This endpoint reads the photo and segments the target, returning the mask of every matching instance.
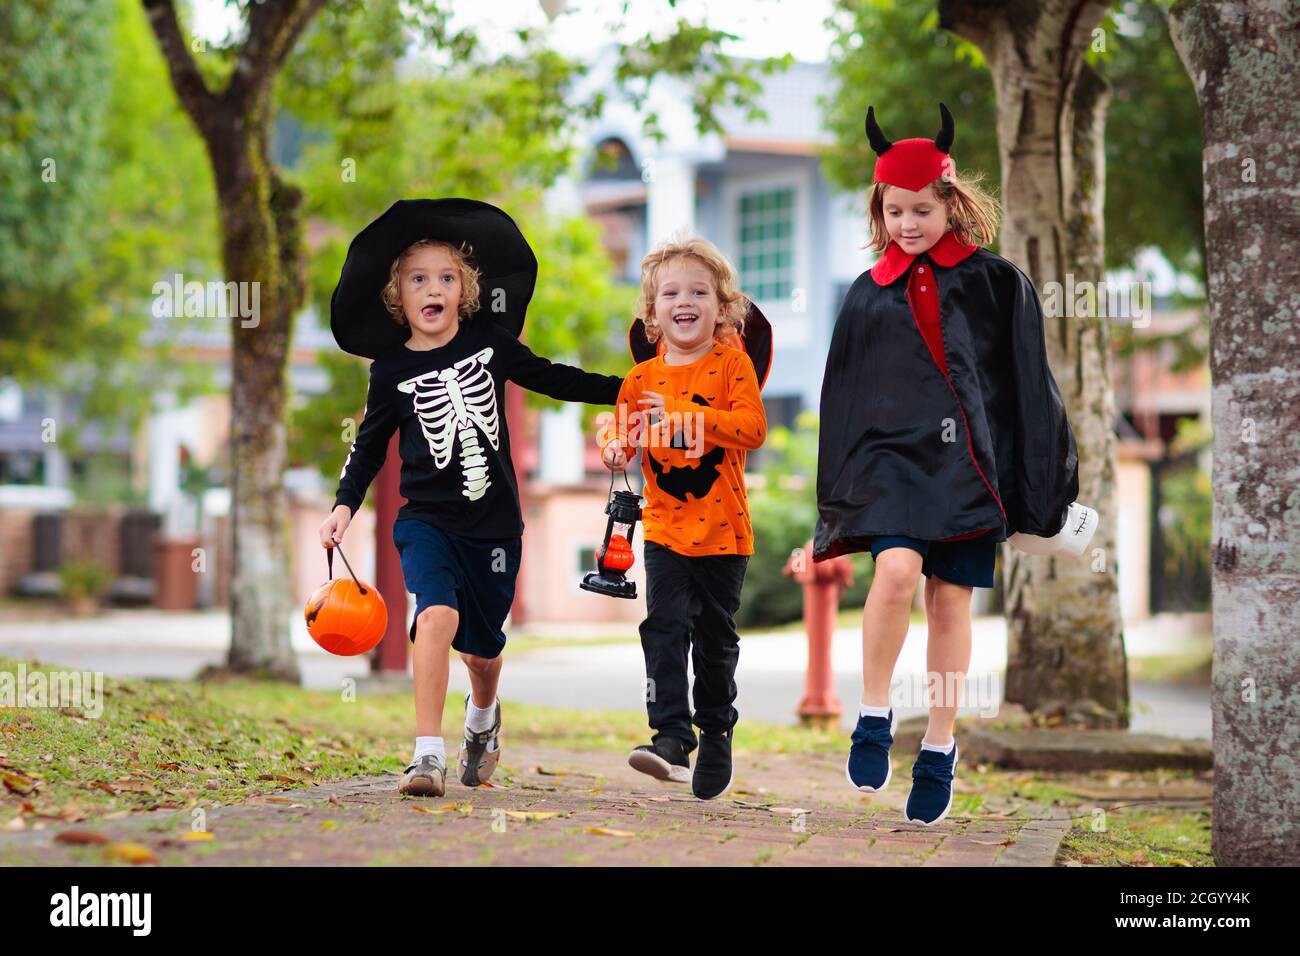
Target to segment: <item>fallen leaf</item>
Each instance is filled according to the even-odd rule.
[[[545,769],[541,766],[533,767],[533,772],[540,775],[555,776],[565,776],[570,774],[566,771],[553,771]]]
[[[158,859],[151,849],[143,845],[131,843],[123,843],[108,847],[107,852],[109,856],[134,864],[149,863],[157,863]]]
[[[441,808],[432,808],[417,804],[412,804],[412,810],[416,812],[431,814],[441,814],[449,812],[449,808],[445,807]]]
[[[545,820],[565,816],[564,812],[554,811],[525,811],[507,810],[505,812],[507,817],[514,819],[531,821],[536,820]]]
[[[629,837],[636,836],[635,832],[599,827],[586,827],[586,832],[597,835],[613,836],[620,837]]]
[[[156,764],[157,769],[172,771],[178,771],[182,769],[180,764],[172,762],[163,762]]]
[[[785,807],[768,807],[769,810],[774,813],[784,813],[792,816],[802,814],[806,814],[811,812],[803,808]]]
[[[995,841],[973,840],[969,841],[977,845],[992,846],[1007,846],[1015,844],[1017,840],[1011,839],[1001,841]]]
[[[205,831],[189,831],[182,835],[181,839],[184,841],[195,842],[206,842],[214,840],[215,836],[211,832]]]
[[[152,784],[147,781],[124,779],[119,779],[112,785],[120,792],[132,792],[145,793],[151,795],[156,794],[156,789]]]
[[[66,830],[56,835],[54,839],[57,842],[78,845],[110,843],[109,837],[99,832],[87,830]]]
[[[337,821],[331,820],[324,820],[320,825],[320,830],[332,830],[337,829],[339,825]]]
[[[290,783],[298,783],[299,781],[295,778],[280,774],[262,774],[256,779],[270,781],[278,781]]]
[[[272,796],[264,797],[265,802],[285,804],[291,804],[293,801],[288,798]]]
[[[24,796],[32,792],[35,786],[25,775],[8,771],[0,772],[0,778],[4,783],[7,789],[21,796]]]

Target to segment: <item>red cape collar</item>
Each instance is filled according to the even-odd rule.
[[[910,267],[916,255],[905,253],[897,243],[891,240],[882,256],[870,270],[873,279],[879,286],[887,286],[891,284]],[[948,231],[935,245],[921,254],[929,256],[937,264],[946,268],[956,265],[976,250],[977,245],[960,243],[952,231]]]

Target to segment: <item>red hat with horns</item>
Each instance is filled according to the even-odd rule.
[[[951,176],[956,166],[949,153],[954,137],[954,121],[945,104],[939,103],[942,125],[939,134],[933,139],[921,137],[905,139],[891,144],[875,120],[873,107],[869,106],[865,123],[867,138],[877,157],[872,181],[896,186],[918,193],[935,180]]]

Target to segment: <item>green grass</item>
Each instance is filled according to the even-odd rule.
[[[236,802],[253,793],[347,777],[401,770],[413,735],[413,707],[408,693],[361,694],[349,701],[340,693],[312,691],[283,683],[229,678],[206,682],[106,679],[102,715],[95,719],[76,707],[3,708],[0,716],[0,826],[28,802],[36,812],[71,820],[100,817],[113,812]],[[622,751],[649,738],[644,712],[599,712],[508,703],[510,739],[549,747]],[[741,721],[736,734],[736,754],[842,750],[839,734]],[[443,726],[456,728],[463,716],[461,700],[448,698]],[[0,657],[0,672],[16,673],[18,661]],[[27,673],[60,669],[26,662]]]
[[[1214,866],[1210,850],[1210,815],[1208,810],[1121,807],[1110,811],[1097,824],[1105,829],[1094,829],[1093,820],[1076,821],[1074,828],[1063,842],[1058,863],[1075,862],[1091,866]]]
[[[1130,680],[1138,681],[1189,684],[1208,687],[1211,682],[1212,659],[1213,655],[1212,645],[1207,635],[1204,646],[1182,654],[1156,657],[1128,658],[1128,671]]]

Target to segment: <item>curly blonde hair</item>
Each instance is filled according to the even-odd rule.
[[[402,310],[399,274],[401,263],[420,248],[442,248],[447,250],[454,266],[459,270],[462,288],[458,312],[461,319],[467,319],[480,308],[480,272],[473,264],[473,249],[465,242],[455,245],[445,241],[422,239],[407,247],[393,262],[390,268],[389,278],[382,292],[383,302],[396,324],[404,326],[409,324]]]
[[[964,175],[953,171],[944,177],[935,180],[930,184],[937,199],[944,204],[950,228],[959,242],[984,246],[994,241],[997,235],[1000,212],[998,201],[982,188],[982,174]],[[890,241],[884,215],[884,196],[890,184],[874,183],[870,194],[868,208],[871,233],[870,249],[876,252],[884,252]]]
[[[645,256],[641,265],[642,290],[636,301],[634,315],[644,323],[647,340],[654,344],[661,337],[662,331],[655,318],[654,302],[657,294],[659,269],[667,262],[678,259],[691,258],[701,263],[713,276],[714,288],[720,303],[718,322],[714,332],[714,339],[726,342],[743,333],[745,317],[748,311],[748,303],[740,291],[737,273],[732,265],[714,244],[700,237],[687,237],[670,240]]]

